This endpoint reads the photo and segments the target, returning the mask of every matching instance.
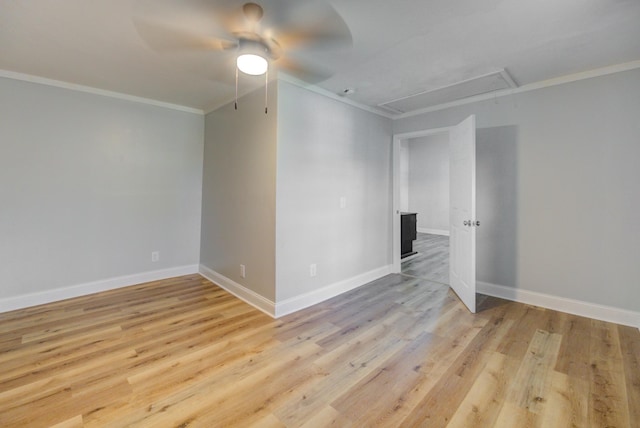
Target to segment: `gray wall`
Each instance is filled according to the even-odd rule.
[[[640,181],[640,70],[633,70],[475,103],[394,121],[394,133],[453,125],[475,112],[479,129],[477,146],[478,168],[478,217],[483,224],[478,230],[478,279],[506,286],[637,311],[640,307],[638,248],[640,243],[640,193],[637,188]],[[491,172],[491,161],[496,163],[499,171]]]
[[[264,114],[264,88],[240,98],[238,110],[234,110],[232,103],[206,115],[204,162],[201,254],[201,264],[270,300],[275,302],[275,205],[276,167],[277,83],[269,85],[269,114]],[[246,278],[240,278],[240,264],[246,265]]]
[[[391,264],[391,120],[376,115],[281,81],[279,86],[277,208],[277,300],[282,301],[355,276]],[[312,262],[317,264],[317,277],[309,276],[309,266]],[[340,208],[341,197],[346,198],[346,208]]]
[[[199,258],[203,133],[203,116],[80,92],[4,78],[0,80],[0,298],[42,292],[99,280],[173,267],[198,264]],[[151,251],[160,251],[160,261],[151,263]]]
[[[476,133],[476,188],[477,192],[476,203],[477,218],[481,220],[481,226],[476,229],[477,233],[476,247],[477,255],[476,273],[479,280],[493,284],[505,285],[517,283],[518,221],[517,188],[518,158],[517,130],[515,126],[498,127],[478,129]]]
[[[408,198],[409,202],[408,207],[409,211],[418,213],[417,218],[417,229],[426,229],[449,232],[449,134],[447,132],[439,134],[408,140],[409,157]]]

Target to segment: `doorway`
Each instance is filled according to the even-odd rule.
[[[401,252],[401,172],[401,141],[447,133],[450,159],[449,168],[449,216],[450,220],[449,273],[449,285],[471,312],[476,313],[476,233],[475,228],[480,223],[476,219],[476,124],[475,115],[471,115],[457,125],[445,128],[432,129],[394,135],[393,140],[393,226],[392,230],[393,272],[402,273]]]
[[[400,212],[416,213],[416,238],[413,242],[413,255],[401,258],[401,274],[449,285],[449,225],[450,221],[449,206],[449,133],[447,131],[420,137],[403,139],[400,144]]]

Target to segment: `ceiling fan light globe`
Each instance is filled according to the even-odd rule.
[[[254,54],[242,54],[237,57],[237,66],[239,70],[246,74],[257,76],[266,73],[268,66],[268,62],[264,57]]]

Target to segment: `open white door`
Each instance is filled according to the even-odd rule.
[[[463,302],[472,313],[476,313],[476,280],[475,227],[480,224],[476,221],[476,193],[475,189],[476,165],[475,138],[476,132],[475,115],[472,115],[450,130],[450,285]]]

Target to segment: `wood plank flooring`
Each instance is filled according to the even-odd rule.
[[[449,284],[449,237],[445,236],[422,233],[417,233],[417,238],[412,245],[414,249],[418,254],[403,260],[401,264],[401,272],[406,275],[429,280],[445,284]]]
[[[640,427],[640,331],[631,328],[492,298],[481,298],[479,314],[471,315],[445,285],[400,275],[391,275],[336,298],[275,321],[197,275],[160,281],[12,312],[0,314],[0,426],[5,427],[252,427]]]

